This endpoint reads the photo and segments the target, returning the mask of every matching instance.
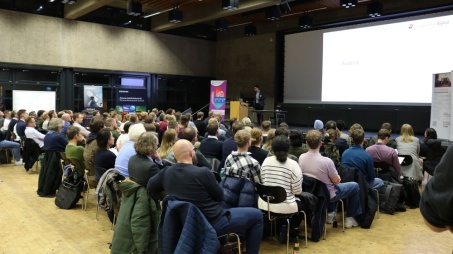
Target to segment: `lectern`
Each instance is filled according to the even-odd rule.
[[[230,119],[233,118],[235,118],[239,120],[242,120],[243,118],[248,116],[248,108],[243,102],[237,101],[230,101]]]

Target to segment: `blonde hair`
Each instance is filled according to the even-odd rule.
[[[142,133],[146,132],[146,130],[143,124],[134,124],[130,126],[128,133],[129,139],[135,142],[140,136]]]
[[[242,123],[243,121],[244,125],[248,125],[247,124],[251,123],[251,122],[250,118],[246,117],[245,116],[242,120]]]
[[[262,140],[262,131],[258,128],[254,128],[250,131],[251,137],[251,141],[253,146],[260,145],[260,144]]]
[[[415,139],[413,139],[414,133],[412,126],[409,124],[403,124],[401,128],[401,134],[403,142],[411,142]]]
[[[162,139],[161,145],[157,151],[161,159],[162,159],[166,158],[168,154],[172,149],[177,140],[177,134],[175,130],[173,129],[167,129],[164,133]]]
[[[263,146],[263,149],[265,149],[269,151],[273,150],[272,149],[272,141],[275,136],[275,129],[270,129],[272,130],[269,130],[266,142]]]
[[[246,130],[238,130],[234,136],[234,140],[236,144],[239,148],[245,147],[251,139],[251,134]]]

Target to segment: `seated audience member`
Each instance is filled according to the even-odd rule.
[[[64,124],[63,120],[59,118],[53,118],[49,123],[48,128],[48,132],[44,138],[44,150],[50,150],[58,152],[65,152],[66,147],[68,143],[68,142],[65,137],[61,134]]]
[[[435,232],[442,232],[448,230],[453,233],[453,183],[453,146],[449,146],[445,154],[442,158],[435,170],[433,175],[427,183],[422,193],[420,204],[420,211],[424,218],[426,225]]]
[[[131,122],[134,124],[137,124],[139,121],[138,116],[135,114],[131,114],[129,120]]]
[[[129,134],[129,141],[126,142],[118,153],[115,162],[115,169],[122,175],[126,178],[130,177],[129,176],[128,169],[128,164],[131,157],[136,154],[136,152],[134,146],[135,143],[138,139],[142,133],[146,132],[145,128],[144,128],[143,124],[132,124],[134,125],[130,126],[128,136]]]
[[[442,152],[441,141],[437,139],[437,133],[435,129],[431,128],[426,128],[424,135],[424,140],[420,142],[420,157],[424,157],[423,160],[423,170],[427,172],[428,174],[433,175],[436,167],[440,161],[442,157]]]
[[[171,129],[175,130],[178,135],[179,131],[179,123],[175,120],[170,120],[168,123],[167,127],[167,131],[169,129]]]
[[[91,122],[90,124],[90,128],[91,132],[86,142],[84,154],[84,161],[93,165],[94,159],[94,155],[98,148],[96,137],[97,133],[103,129],[105,125],[105,122],[102,117],[94,117]],[[94,172],[90,172],[90,176],[94,174]]]
[[[137,183],[142,186],[146,186],[150,178],[158,173],[163,164],[157,152],[158,144],[158,139],[156,135],[152,133],[148,132],[143,132],[140,136],[136,142],[134,143],[134,147],[136,154],[129,158],[128,167],[129,178],[133,181]]]
[[[225,176],[228,176],[241,178],[245,178],[249,180],[254,183],[261,183],[260,170],[260,165],[258,161],[251,157],[248,153],[248,149],[251,144],[251,136],[249,132],[245,130],[240,130],[235,133],[234,139],[235,143],[237,146],[237,151],[233,151],[226,159],[224,167],[225,169]]]
[[[211,118],[215,118],[215,114],[214,111],[209,111],[208,113],[208,117],[207,117],[203,120],[207,125],[208,123],[208,122]]]
[[[296,129],[297,130],[293,130],[289,133],[289,137],[290,145],[289,154],[290,154],[298,158],[299,158],[301,154],[308,152],[309,149],[308,148],[306,144],[304,144],[303,139],[303,135],[301,131]]]
[[[19,110],[18,112],[18,116],[19,118],[16,124],[15,129],[18,136],[22,140],[24,140],[26,135],[25,134],[26,125],[25,120],[28,116],[28,115],[25,110]]]
[[[283,214],[288,214],[295,213],[304,209],[302,201],[294,195],[300,195],[302,192],[302,172],[297,162],[288,159],[290,144],[289,139],[283,136],[279,136],[274,138],[272,145],[272,150],[274,151],[274,155],[266,158],[261,167],[261,176],[263,184],[270,186],[280,186],[284,188],[286,192],[286,201],[276,204],[270,204],[269,209],[271,212]],[[290,234],[293,236],[297,236],[299,232],[299,226],[304,217],[302,213],[295,215],[290,219]],[[258,198],[258,207],[263,210],[268,210],[267,201]]]
[[[268,135],[265,143],[263,144],[262,149],[269,151],[273,150],[272,149],[272,143],[273,139],[275,136],[275,129],[272,129],[268,131]]]
[[[67,137],[69,142],[68,143],[65,149],[66,157],[69,159],[73,159],[78,160],[79,164],[84,168],[79,170],[78,174],[82,176],[85,174],[84,167],[85,169],[84,163],[84,159],[83,155],[84,151],[85,150],[83,146],[78,146],[77,143],[82,141],[84,139],[80,132],[78,128],[74,126],[69,126],[67,130]]]
[[[10,141],[11,139],[12,141],[12,134],[14,131],[14,126],[15,128],[17,121],[18,123],[18,113],[16,111],[12,111],[11,113],[11,117],[12,117],[7,127],[6,136],[6,140]]]
[[[115,146],[116,143],[118,138],[120,135],[117,130],[118,130],[117,123],[116,125],[116,120],[113,118],[107,118],[105,121],[105,128],[109,129],[111,132],[114,138],[114,142],[115,141],[113,146]]]
[[[397,144],[395,140],[389,137],[389,139],[386,145],[394,149],[398,148],[397,147]],[[367,147],[373,145],[378,142],[378,137],[376,136],[374,136],[370,138],[367,143]],[[389,131],[389,132],[391,136],[392,131],[392,127],[390,123],[383,123],[381,127],[381,129],[385,129]]]
[[[121,148],[125,143],[129,141],[129,136],[128,134],[130,126],[134,125],[132,124],[134,123],[129,122],[124,125],[124,133],[119,136],[117,140],[116,146],[115,147],[118,152],[119,152]]]
[[[322,121],[320,120],[315,120],[314,125],[314,129],[318,130],[321,134],[324,134],[324,125]]]
[[[182,138],[181,139],[187,140],[193,144],[194,146],[197,141],[197,136],[196,129],[193,127],[189,127],[185,128],[182,134]],[[194,156],[194,162],[193,164],[198,166],[201,167],[205,167],[212,168],[211,164],[206,158],[199,150],[195,148],[196,156],[195,158]],[[174,153],[173,148],[168,154],[165,160],[165,161],[170,163],[171,164],[176,164],[177,162]]]
[[[263,138],[261,130],[257,128],[253,128],[250,132],[251,136],[251,145],[248,149],[248,152],[251,153],[251,157],[258,161],[261,166],[262,164],[267,157],[268,155],[268,151],[261,148],[261,143],[262,145]]]
[[[234,135],[232,129],[232,127],[233,123],[238,119],[236,118],[230,118],[228,122],[229,126],[228,130],[225,134],[225,137],[228,138],[233,137]]]
[[[84,120],[83,114],[79,113],[75,113],[74,116],[74,121],[73,126],[79,128],[80,134],[85,138],[87,139],[90,133],[86,128],[82,126],[82,124]]]
[[[263,140],[262,142],[263,144],[266,143],[269,130],[271,129],[271,121],[267,120],[266,120],[261,123],[261,128],[263,136]]]
[[[226,132],[219,127],[218,130],[218,134],[217,136],[218,140],[223,141],[225,141],[227,139],[226,134]],[[213,122],[214,122],[218,125],[216,126],[220,126],[220,124],[217,118],[212,118],[208,121],[208,125]],[[206,131],[204,138],[207,138],[208,134],[209,135]],[[235,135],[231,135],[232,138]],[[232,130],[231,131],[232,133]]]
[[[218,125],[217,121],[213,121],[208,124],[206,129],[207,131],[208,137],[203,139],[200,144],[199,150],[205,157],[218,159],[220,162],[222,159],[222,152],[223,142],[219,140],[218,139]]]
[[[156,126],[152,123],[145,123],[144,125],[146,132],[156,132]]]
[[[178,138],[180,139],[182,138],[182,134],[185,128],[187,128],[189,123],[190,119],[188,116],[184,115],[182,117],[181,115],[181,120],[179,125],[178,134]]]
[[[337,131],[334,129],[327,129],[324,136],[324,141],[322,146],[320,149],[320,154],[324,156],[329,158],[333,161],[336,168],[340,166],[341,162],[340,158],[340,154],[335,144],[337,137]]]
[[[4,113],[4,118],[3,123],[4,124],[0,125],[0,131],[5,132],[8,130],[8,127],[11,120],[11,111],[7,110]]]
[[[341,160],[343,165],[360,169],[364,177],[367,181],[371,188],[378,189],[384,185],[382,179],[376,177],[372,156],[366,152],[363,148],[364,138],[364,131],[361,129],[357,129],[351,132],[351,140],[354,145],[343,153]]]
[[[337,127],[337,123],[335,121],[331,120],[328,120],[325,125],[325,129],[326,131],[330,129],[335,130],[333,131],[338,132],[335,135],[335,141],[333,142],[337,148],[340,156],[342,155],[345,150],[349,148],[350,145],[348,144],[347,140],[340,137],[341,133]]]
[[[422,172],[422,161],[419,157],[420,147],[419,139],[415,136],[411,125],[407,124],[403,124],[401,128],[401,136],[396,138],[398,153],[400,155],[410,155],[413,160],[412,164],[404,166],[401,166],[401,173],[404,177],[413,178],[416,180],[422,180],[423,177]]]
[[[344,128],[345,130],[346,124],[343,120],[337,120],[336,123],[337,124],[337,128],[340,132],[340,136],[339,137],[344,139],[347,140],[348,145],[350,145],[350,140],[349,135],[343,132]]]
[[[282,127],[280,127],[275,130],[275,137],[280,136],[284,136],[288,138],[289,138],[289,132],[288,128]],[[298,157],[295,156],[291,154],[288,154],[288,157],[293,160],[297,162],[298,162]],[[272,156],[273,155],[273,151],[271,150],[269,150],[268,156]]]
[[[254,128],[254,124],[252,123],[250,118],[246,117],[245,116],[242,120],[243,124],[244,122],[244,127],[247,127]]]
[[[95,173],[94,175],[96,180],[99,180],[104,173],[108,170],[114,168],[115,166],[116,155],[112,152],[110,150],[114,143],[114,137],[109,129],[103,129],[97,134],[96,138],[98,149],[95,153],[94,158],[94,167]]]
[[[48,124],[50,120],[50,118],[48,114],[48,112],[44,112],[46,113],[43,113],[42,117],[43,121],[41,128],[42,130],[47,131],[48,127]]]
[[[157,151],[159,155],[159,156],[162,160],[166,158],[169,153],[172,149],[177,140],[177,131],[176,131],[173,129],[169,129],[164,132],[164,133],[161,144],[158,150]]]
[[[157,194],[163,191],[179,200],[190,202],[199,208],[206,218],[211,224],[219,236],[228,233],[240,233],[246,236],[246,250],[247,254],[258,254],[260,246],[263,229],[263,217],[261,212],[255,208],[237,208],[223,209],[221,203],[223,199],[223,189],[217,182],[210,169],[203,167],[200,168],[192,165],[193,158],[195,155],[192,144],[186,140],[178,140],[174,147],[174,152],[178,163],[169,167],[163,169],[155,176],[150,179],[147,186],[149,192]]]
[[[237,145],[236,145],[234,136],[232,137],[227,139],[223,142],[222,151],[222,160],[220,166],[220,168],[223,168],[226,159],[231,153],[232,152],[237,150]],[[244,126],[243,122],[239,121],[235,121],[232,126],[232,128],[234,135],[238,132],[237,131],[245,129],[244,128]]]
[[[20,154],[20,144],[15,142],[6,140],[6,133],[2,131],[0,131],[0,148],[11,148],[13,151],[15,161],[15,165],[21,166],[23,163]]]
[[[44,145],[44,139],[45,135],[40,132],[36,129],[36,122],[35,118],[29,116],[29,117],[26,118],[25,122],[27,126],[25,130],[25,134],[26,138],[33,139],[39,146],[41,149]]]
[[[389,165],[392,169],[390,170],[394,172],[393,176],[398,176],[401,169],[401,166],[398,159],[398,155],[396,151],[392,148],[386,145],[390,137],[390,131],[387,129],[381,129],[378,133],[378,138],[377,143],[366,148],[366,152],[370,154],[372,158],[374,163],[385,163]]]
[[[71,118],[69,114],[65,113],[64,113],[61,118],[64,122],[64,126],[62,132],[61,132],[65,137],[66,133],[66,132],[68,128],[71,124],[70,125],[71,119]]]
[[[322,145],[322,136],[319,130],[311,130],[307,133],[306,142],[309,147],[309,151],[301,155],[299,159],[299,164],[303,174],[316,179],[326,184],[327,187],[330,193],[330,201],[335,202],[341,199],[345,201],[346,206],[347,216],[345,219],[345,227],[350,228],[354,226],[358,226],[358,224],[354,218],[354,216],[360,215],[362,212],[359,195],[359,190],[360,191],[358,183],[354,182],[340,183],[341,179],[331,159],[322,156],[319,152],[320,148]],[[328,220],[333,218],[335,206],[329,206],[329,213]]]
[[[204,113],[200,111],[200,112],[197,113],[197,120],[194,121],[195,125],[197,128],[200,136],[204,136],[206,132],[207,125],[208,124],[203,121],[204,115]]]

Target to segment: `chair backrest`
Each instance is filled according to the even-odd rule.
[[[65,152],[61,152],[59,153],[61,157],[61,158],[64,162],[63,161],[64,165],[67,165],[71,163],[71,162],[66,156]]]
[[[390,165],[388,163],[384,162],[373,162],[374,166],[374,167],[377,171],[381,173],[385,173],[389,171],[389,169]],[[381,170],[378,170],[379,169]]]
[[[404,159],[402,163],[401,162],[401,166],[408,166],[412,164],[413,163],[413,159],[411,155],[406,155],[398,154],[399,157],[404,157]]]
[[[95,169],[94,170],[94,165],[90,162],[88,161],[84,161],[85,168],[89,171],[89,175],[94,175]]]
[[[78,172],[84,172],[85,169],[83,165],[81,165],[81,164],[78,160],[74,158],[71,158],[69,159],[72,164]]]
[[[283,187],[279,186],[271,186],[258,183],[256,183],[255,186],[258,194],[264,201],[275,204],[284,202],[287,198],[287,194],[285,189]]]
[[[221,162],[216,158],[212,157],[206,157],[207,161],[212,165],[211,171],[216,172],[218,173],[218,169]]]

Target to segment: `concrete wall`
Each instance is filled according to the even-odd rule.
[[[238,37],[230,39],[220,40],[217,42],[216,67],[216,78],[228,80],[227,93],[227,97],[232,99],[239,97],[254,97],[253,86],[258,84],[267,97],[266,102],[265,109],[273,109],[275,73],[275,33],[269,33],[251,37]]]
[[[22,13],[4,10],[0,10],[0,33],[2,37],[0,41],[0,62],[41,65],[114,70],[197,76],[215,76],[215,42],[206,41],[150,32],[76,21],[38,15]]]

